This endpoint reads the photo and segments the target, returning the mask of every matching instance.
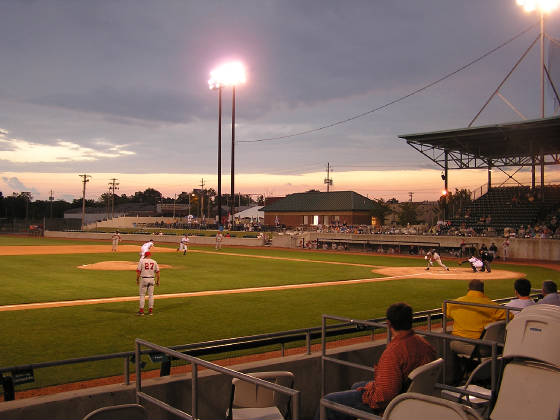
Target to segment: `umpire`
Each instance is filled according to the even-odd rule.
[[[493,260],[493,256],[489,251],[485,249],[481,249],[480,252],[480,258],[483,263],[483,269],[482,271],[486,270],[487,272],[491,272],[491,263]]]

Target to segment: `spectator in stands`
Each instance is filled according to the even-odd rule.
[[[542,286],[543,298],[536,303],[541,304],[550,304],[560,306],[560,296],[557,291],[557,286],[555,282],[550,280],[544,281]]]
[[[531,292],[531,284],[529,280],[524,278],[519,278],[514,283],[514,288],[516,299],[512,300],[505,305],[507,307],[514,308],[518,308],[522,309],[528,306],[534,305],[535,303],[529,296]],[[515,316],[521,311],[513,311],[513,315]]]
[[[506,311],[502,309],[453,304],[447,304],[446,311],[446,316],[454,321],[453,326],[452,334],[456,336],[473,339],[479,339],[483,333],[485,325],[495,321],[501,320],[506,318]],[[468,303],[476,303],[492,305],[497,305],[484,294],[484,282],[478,279],[472,279],[468,285],[468,291],[466,295],[455,299],[458,301]],[[468,353],[473,349],[471,344],[458,341],[451,341],[451,349],[457,353]]]
[[[430,344],[412,330],[412,309],[407,303],[397,303],[390,306],[387,310],[386,315],[393,339],[383,352],[375,368],[373,380],[355,383],[350,390],[331,393],[324,397],[331,401],[376,414],[381,414],[390,401],[396,396],[403,391],[406,379],[412,370],[434,360],[436,356],[436,352]],[[341,420],[353,417],[327,409],[327,419]]]

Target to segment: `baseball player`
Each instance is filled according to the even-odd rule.
[[[111,238],[112,240],[112,252],[118,252],[118,245],[121,240],[121,237],[118,230],[116,230],[114,234],[113,234]]]
[[[509,247],[510,245],[509,238],[506,238],[502,245],[503,255],[503,261],[507,261],[507,259],[509,256]]]
[[[435,249],[429,250],[425,257],[427,264],[426,270],[429,270],[431,265],[432,267],[435,261],[436,262],[445,270],[449,271],[449,268],[442,263],[440,255],[437,253]]]
[[[145,256],[146,252],[149,252],[154,245],[154,240],[152,239],[145,243],[141,246],[140,256],[140,260],[142,260]]]
[[[151,258],[151,252],[146,251],[143,258],[139,261],[136,272],[136,281],[139,288],[139,310],[137,315],[142,316],[144,315],[145,296],[147,291],[149,296],[148,303],[148,315],[153,315],[154,293],[154,285],[159,286],[160,277],[159,268],[157,262]]]
[[[218,232],[216,235],[216,250],[220,250],[221,249],[221,245],[223,237],[222,233],[223,232],[219,231]]]
[[[474,256],[473,256],[467,260],[460,262],[459,265],[461,265],[466,262],[469,262],[474,273],[475,272],[484,271],[484,265],[483,261],[479,259]]]
[[[181,239],[177,251],[183,251],[183,255],[187,255],[186,254],[188,250],[188,245],[190,241],[187,234],[185,233]]]
[[[480,259],[483,263],[483,267],[481,271],[484,271],[491,272],[491,263],[493,260],[493,255],[488,251],[481,250],[480,253]]]

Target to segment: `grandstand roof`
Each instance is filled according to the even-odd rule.
[[[445,155],[447,151],[449,169],[460,169],[487,168],[491,162],[491,166],[526,166],[531,164],[533,156],[540,162],[540,155],[544,155],[544,165],[560,165],[560,116],[541,119],[510,123],[423,133],[400,135],[407,143],[443,168],[445,164]]]
[[[335,192],[311,192],[291,194],[264,207],[260,211],[269,212],[297,212],[320,211],[370,211],[373,207],[373,203],[370,199],[352,191],[337,191]]]

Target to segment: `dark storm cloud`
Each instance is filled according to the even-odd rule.
[[[250,83],[243,87],[244,118],[255,118],[278,107],[311,104],[368,92],[382,91],[398,83],[414,85],[442,73],[440,66],[461,53],[442,37],[460,40],[453,30],[454,20],[447,16],[473,21],[474,26],[481,18],[477,13],[483,3],[488,10],[493,8],[485,2],[470,2],[470,10],[458,2],[434,0],[420,2],[398,1],[324,1],[290,2],[281,1],[203,2],[102,1],[91,2],[46,1],[38,2],[5,2],[0,6],[6,19],[0,31],[0,48],[7,59],[0,70],[0,77],[12,81],[5,92],[35,103],[141,119],[186,122],[196,118],[209,118],[215,115],[215,95],[209,92],[206,83],[211,67],[227,56],[243,58],[249,66]],[[491,27],[480,33],[470,33],[472,44],[490,33]],[[456,17],[457,9],[466,12]],[[439,43],[430,46],[426,39]]]
[[[103,0],[91,1],[45,0],[0,2],[0,58],[0,126],[14,137],[39,144],[55,144],[59,139],[94,148],[99,137],[115,145],[128,145],[137,155],[97,161],[84,169],[79,163],[36,163],[31,170],[104,170],[197,171],[213,171],[215,166],[217,93],[209,91],[207,81],[211,69],[227,58],[243,59],[249,69],[248,83],[237,90],[238,141],[272,137],[310,129],[365,112],[406,94],[454,70],[526,28],[537,17],[523,14],[512,0],[419,0],[322,0],[288,1],[284,0],[194,1]],[[281,142],[240,143],[239,166],[243,171],[306,170],[306,164],[323,167],[324,162],[336,160],[341,167],[373,157],[373,167],[381,157],[396,167],[427,164],[396,135],[465,126],[527,46],[537,31],[488,59],[412,98],[350,123]],[[534,116],[528,94],[512,95],[505,95],[530,117]],[[518,118],[500,102],[502,113],[483,115],[490,122]],[[231,116],[231,89],[224,89],[224,132]],[[21,164],[6,162],[4,169],[27,169]],[[556,20],[549,19],[546,26],[553,31]],[[224,146],[225,160],[230,150]]]

